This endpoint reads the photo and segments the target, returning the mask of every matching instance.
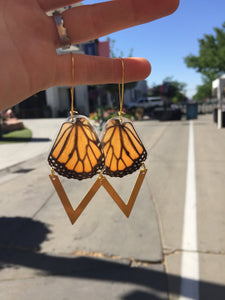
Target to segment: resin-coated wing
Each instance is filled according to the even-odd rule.
[[[48,161],[50,165],[58,174],[68,178],[74,178],[80,180],[93,177],[97,172],[103,168],[104,164],[104,157],[100,142],[98,137],[93,127],[87,118],[82,116],[77,116],[73,122],[66,122],[62,124],[60,131],[52,148],[48,158]]]
[[[120,122],[120,119],[110,119],[106,124],[101,142],[105,158],[105,165],[104,174],[114,177],[122,177],[128,174],[132,173],[141,167],[143,161],[145,161],[147,157],[147,153],[144,146],[134,128],[131,122]]]

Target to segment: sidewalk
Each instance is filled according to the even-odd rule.
[[[26,161],[32,159],[49,151],[59,128],[60,128],[61,124],[66,119],[27,119],[23,120],[24,126],[32,130],[33,135],[31,142],[19,143],[12,143],[4,144],[0,145],[0,171],[11,167]]]
[[[151,198],[147,180],[145,180],[130,219],[125,218],[104,190],[100,189],[78,221],[75,225],[71,225],[57,196],[48,179],[49,170],[46,162],[47,154],[59,129],[63,119],[35,119],[33,120],[24,120],[24,124],[33,131],[33,141],[26,143],[0,145],[0,165],[1,175],[8,172],[17,165],[25,164],[28,159],[32,168],[32,160],[36,164],[33,171],[14,178],[13,184],[10,180],[0,185],[0,209],[2,217],[0,221],[0,261],[1,265],[0,274],[0,299],[7,300],[21,300],[32,299],[51,300],[76,299],[111,300],[116,299],[133,300],[168,299],[167,282],[163,262],[161,240],[155,208]],[[62,182],[70,199],[82,199],[91,183],[66,180]],[[136,173],[125,180],[112,180],[111,183],[126,201],[130,192],[130,187],[137,176]]]

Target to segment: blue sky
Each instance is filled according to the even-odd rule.
[[[203,37],[206,34],[214,34],[213,27],[221,27],[223,22],[225,22],[225,0],[180,0],[180,5],[177,11],[173,14],[169,16],[152,22],[147,24],[141,25],[120,31],[109,35],[111,39],[115,40],[115,48],[121,49],[126,57],[133,47],[133,57],[143,57],[149,60],[152,66],[152,73],[147,79],[149,87],[155,84],[161,84],[164,78],[168,76],[172,76],[176,80],[187,83],[186,93],[188,97],[194,96],[196,86],[202,83],[200,74],[191,69],[187,68],[184,62],[184,57],[190,54],[198,55],[198,39]],[[85,0],[83,4],[91,4],[104,1],[94,0]],[[106,40],[105,36],[99,40]]]

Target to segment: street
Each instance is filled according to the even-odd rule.
[[[218,130],[210,115],[200,115],[197,120],[187,121],[160,122],[155,120],[146,120],[135,122],[135,126],[148,152],[146,167],[148,171],[129,219],[124,216],[104,189],[99,190],[75,224],[71,224],[57,195],[48,177],[50,170],[47,161],[47,154],[63,119],[23,120],[25,125],[33,131],[33,141],[26,143],[0,146],[0,296],[0,300],[53,299],[111,299],[137,300],[152,299],[186,299],[219,300],[225,299],[225,180],[225,128]],[[61,179],[64,187],[75,208],[97,178],[81,181]],[[131,189],[138,175],[137,172],[126,177],[117,179],[107,178],[125,202],[129,197]]]

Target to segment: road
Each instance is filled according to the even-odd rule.
[[[29,299],[110,299],[197,299],[225,299],[225,209],[224,198],[225,188],[224,184],[225,172],[225,129],[218,130],[212,120],[212,116],[206,115],[192,121],[161,122],[148,120],[136,122],[135,126],[140,134],[149,154],[146,164],[148,172],[130,219],[126,220],[104,190],[100,190],[75,225],[71,226],[48,178],[49,168],[46,162],[46,152],[54,135],[57,120],[45,120],[41,123],[37,121],[25,120],[25,124],[37,134],[36,146],[24,145],[30,154],[32,146],[36,152],[36,159],[28,156],[29,160],[8,169],[1,173],[0,188],[1,233],[0,256],[0,300]],[[70,198],[82,199],[92,181],[84,183],[63,180],[63,184]],[[123,199],[127,199],[130,189],[137,175],[133,175],[123,181],[111,181],[120,193]],[[38,155],[38,146],[42,154]]]
[[[151,174],[148,178],[152,196],[157,207],[159,219],[161,227],[163,250],[166,267],[168,274],[176,275],[181,274],[181,270],[182,256],[185,251],[191,254],[194,252],[198,254],[198,260],[194,262],[198,264],[198,270],[197,279],[199,279],[199,299],[225,299],[225,291],[223,286],[223,293],[217,285],[225,285],[225,206],[224,202],[225,194],[224,182],[225,170],[225,129],[217,130],[216,125],[212,123],[212,116],[201,116],[198,120],[193,121],[195,163],[196,214],[196,227],[197,249],[182,249],[185,204],[187,181],[188,152],[189,140],[189,133],[190,121],[163,123],[154,124],[156,125],[149,128],[147,123],[141,128],[143,136],[146,140],[152,136],[154,140],[149,142],[150,161],[148,167],[150,170]],[[178,281],[172,276],[168,276],[171,293],[171,299],[177,299],[179,295],[173,295],[173,291],[177,291],[176,286]],[[188,224],[190,231],[192,224]],[[192,294],[187,291],[187,295]],[[192,274],[195,278],[196,274]]]

